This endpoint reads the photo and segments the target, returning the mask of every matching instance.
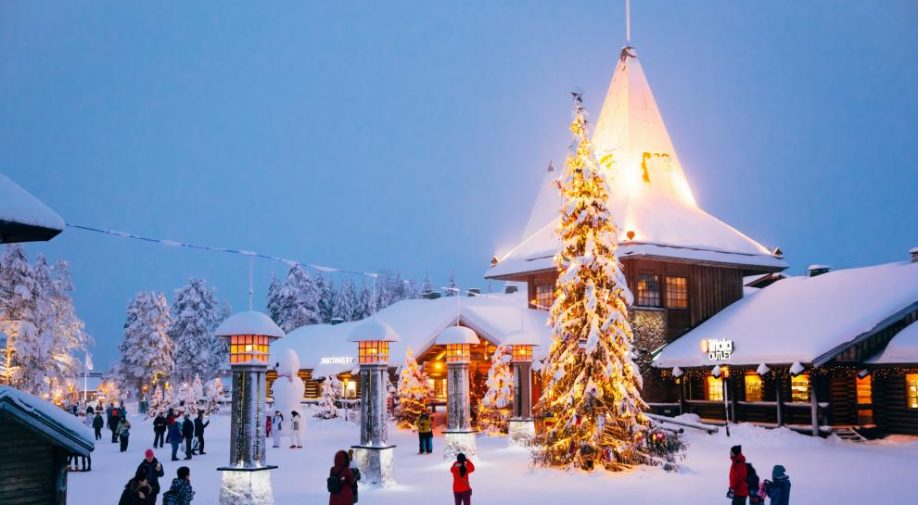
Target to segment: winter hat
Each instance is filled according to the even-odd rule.
[[[784,466],[782,465],[775,465],[773,468],[772,474],[772,478],[775,479],[782,478],[786,477],[786,470]]]
[[[145,457],[148,458],[153,458],[154,456],[154,451],[151,449],[147,449],[144,454]]]
[[[742,450],[741,445],[736,445],[732,447],[731,448],[731,454],[735,456],[740,454]]]

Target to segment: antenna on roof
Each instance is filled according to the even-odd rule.
[[[630,0],[625,0],[625,6],[626,28],[626,43],[630,45],[631,39],[631,35],[630,12]]]

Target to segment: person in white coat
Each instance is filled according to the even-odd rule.
[[[291,444],[290,448],[302,448],[300,434],[302,429],[304,428],[302,416],[295,410],[291,412]]]
[[[283,426],[283,422],[284,418],[280,411],[275,411],[274,415],[271,420],[272,424],[271,429],[271,433],[273,441],[273,448],[280,448],[281,433]]]

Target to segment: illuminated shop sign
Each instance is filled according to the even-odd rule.
[[[339,364],[352,364],[355,358],[351,356],[333,356],[329,357],[320,357],[320,364],[324,365]]]
[[[735,349],[733,340],[710,338],[701,340],[701,351],[707,354],[709,361],[715,361],[730,360]]]

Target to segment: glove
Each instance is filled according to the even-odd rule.
[[[727,494],[726,493],[726,498],[731,499],[733,499],[735,495],[735,493],[733,489],[731,488],[729,488]]]

